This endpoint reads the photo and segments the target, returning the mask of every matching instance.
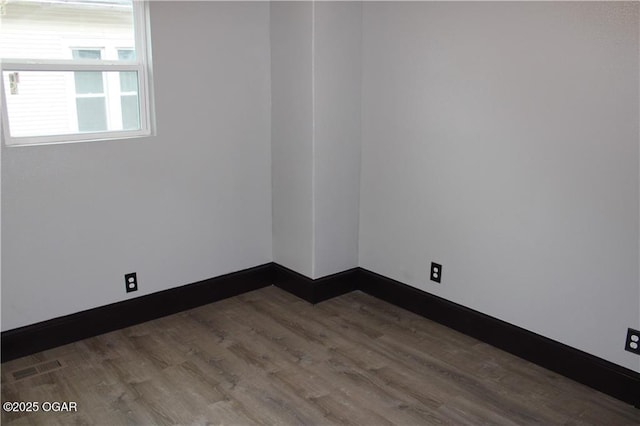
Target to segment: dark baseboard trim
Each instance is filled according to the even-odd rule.
[[[275,275],[275,279],[274,284],[278,287],[313,304],[356,290],[358,280],[359,268],[355,268],[335,274],[318,279],[312,279],[280,265],[274,263]]]
[[[144,322],[237,295],[273,284],[274,274],[273,263],[264,265],[139,297],[76,313],[46,321],[6,331],[1,333],[1,360],[4,362],[83,339]]]
[[[355,290],[359,290],[473,337],[640,408],[640,374],[584,352],[497,319],[364,269],[357,268],[314,280],[274,263],[264,265],[104,306],[7,331],[1,333],[1,357],[4,362],[93,336],[123,328],[248,292],[273,284],[311,303],[317,303]]]
[[[364,292],[456,330],[581,383],[640,408],[640,374],[584,352],[500,320],[438,297],[364,269],[360,269],[358,279],[358,288]]]

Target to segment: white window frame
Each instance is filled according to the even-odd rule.
[[[148,27],[148,2],[143,0],[132,0],[133,8],[136,60],[132,61],[112,60],[74,60],[4,59],[0,60],[0,84],[2,135],[6,146],[26,146],[80,142],[121,139],[151,136],[153,121],[152,116],[153,110],[151,89],[151,57]],[[115,72],[124,71],[136,71],[138,78],[138,99],[140,107],[140,129],[132,130],[118,130],[36,136],[15,137],[11,135],[4,84],[4,72],[20,72],[23,71],[64,71],[68,72],[83,71]]]

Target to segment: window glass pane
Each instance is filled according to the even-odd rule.
[[[138,95],[122,95],[121,98],[122,122],[124,130],[132,130],[140,128]]]
[[[119,49],[118,52],[118,59],[121,60],[135,60],[136,58],[135,50],[131,49]]]
[[[106,131],[107,129],[106,102],[104,97],[92,97],[88,98],[76,98],[77,110],[78,128],[80,132],[102,131]]]
[[[12,137],[23,137],[76,134],[80,132],[101,131],[135,130],[141,128],[140,106],[139,93],[137,89],[137,79],[127,92],[117,90],[121,72],[103,72],[31,71],[4,71],[2,75],[5,93],[10,133]],[[93,86],[92,91],[76,92],[77,87],[86,88]],[[106,90],[107,81],[112,82],[116,90]],[[135,75],[135,71],[122,73]],[[12,89],[11,80],[17,82]],[[90,76],[97,74],[99,78]]]
[[[20,72],[16,73],[4,71],[2,75],[11,135],[16,137],[31,136],[43,136],[53,134],[66,134],[72,131],[75,120],[75,105],[70,102],[75,102],[75,97],[71,97],[69,93],[68,81],[72,79],[72,73],[56,72]],[[9,85],[9,74],[16,74],[20,77],[15,92],[11,92]]]
[[[83,71],[79,71],[74,73],[75,85],[75,90],[77,94],[100,94],[104,93],[103,78],[103,73],[91,71],[87,72]]]
[[[3,1],[5,13],[1,16],[0,35],[0,58],[29,59],[70,59],[70,48],[96,46],[131,47],[135,46],[134,18],[132,0],[41,0],[13,1]],[[108,49],[101,58],[107,60],[119,60],[116,49]],[[135,55],[134,49],[130,49],[133,55]]]
[[[101,59],[101,50],[97,49],[73,49],[72,55],[74,60],[75,59]]]
[[[120,92],[138,92],[138,87],[137,72],[120,72]]]

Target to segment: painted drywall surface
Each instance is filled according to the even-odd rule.
[[[500,3],[366,3],[363,7],[363,133],[360,217],[360,266],[501,319],[639,372],[638,356],[622,350],[627,327],[640,325],[638,250],[639,183],[638,76],[638,3]],[[429,281],[428,270],[430,261],[443,263],[443,282],[439,285]]]
[[[315,211],[314,232],[314,278],[322,277],[358,266],[359,177],[360,173],[360,162],[361,50],[361,23],[362,19],[361,4],[356,2],[316,2],[314,14],[314,114],[315,118],[314,153],[314,207]]]
[[[360,49],[361,29],[361,4],[348,2],[273,2],[271,8],[272,76],[273,225],[274,261],[312,278],[317,278],[346,270],[357,266],[360,141],[361,65]]]
[[[273,209],[273,258],[275,262],[311,278],[313,271],[313,154],[312,150],[313,116],[312,93],[312,20],[313,6],[311,2],[272,2],[271,7],[271,55],[272,119],[271,136],[273,169],[272,173]]]
[[[142,139],[36,147],[2,148],[2,329],[5,330],[126,299],[123,274],[137,271],[140,290],[130,296],[137,296],[271,262],[270,109],[269,5],[265,3],[151,2],[151,14],[157,126],[157,136]]]

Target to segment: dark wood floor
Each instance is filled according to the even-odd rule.
[[[625,425],[640,424],[640,410],[447,328],[357,291],[313,306],[277,288],[269,287],[247,294],[2,364],[2,401],[70,402],[77,402],[78,412],[2,413],[2,425],[42,424],[156,425],[173,424],[275,424],[312,425],[336,424],[379,425],[481,424],[518,425]],[[15,381],[12,373],[28,366],[57,359],[62,365],[53,371]]]

